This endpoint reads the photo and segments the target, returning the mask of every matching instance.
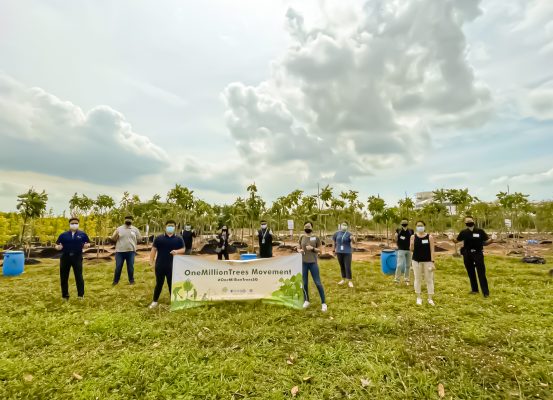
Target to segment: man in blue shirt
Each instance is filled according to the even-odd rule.
[[[73,268],[77,289],[78,299],[84,299],[84,283],[82,262],[83,258],[83,248],[88,248],[90,245],[90,241],[86,233],[79,230],[79,219],[74,217],[69,219],[70,229],[64,233],[60,234],[56,242],[55,248],[62,251],[62,255],[60,259],[60,278],[62,295],[62,299],[69,300],[69,295],[68,283],[71,267]]]
[[[173,220],[166,221],[166,233],[158,236],[154,240],[150,256],[150,266],[155,266],[156,284],[154,291],[153,300],[148,308],[152,309],[158,306],[158,300],[162,290],[165,280],[167,281],[170,296],[171,294],[172,275],[173,265],[173,256],[177,254],[185,254],[185,247],[183,239],[175,234],[176,224]]]

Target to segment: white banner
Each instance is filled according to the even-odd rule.
[[[193,256],[174,256],[173,266],[171,310],[194,307],[214,302],[225,301],[262,300],[270,303],[279,304],[300,309],[303,303],[302,274],[302,263],[300,253],[289,256],[239,261],[222,261]]]

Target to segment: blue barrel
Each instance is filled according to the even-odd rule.
[[[247,253],[245,254],[241,254],[240,256],[240,260],[252,260],[257,258],[257,254],[253,253]]]
[[[397,255],[395,250],[382,250],[381,255],[381,262],[382,272],[387,275],[395,274],[397,263]]]
[[[4,257],[2,270],[4,276],[16,276],[22,274],[24,270],[24,262],[25,260],[23,251],[7,251],[4,253]]]

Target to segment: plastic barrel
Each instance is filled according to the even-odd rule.
[[[4,276],[16,276],[22,274],[24,270],[24,262],[25,260],[23,251],[7,251],[4,253],[4,257],[2,271]]]
[[[244,254],[241,254],[240,256],[240,260],[252,260],[257,258],[257,254],[253,253],[248,253]]]
[[[395,274],[397,263],[397,255],[395,250],[382,250],[381,255],[381,262],[382,272],[387,275]]]

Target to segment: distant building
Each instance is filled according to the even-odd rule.
[[[434,200],[434,195],[432,191],[425,192],[420,192],[415,194],[415,209],[420,210],[426,205],[432,203]],[[443,204],[447,209],[450,214],[455,215],[456,213],[456,206],[448,202],[444,202]]]

